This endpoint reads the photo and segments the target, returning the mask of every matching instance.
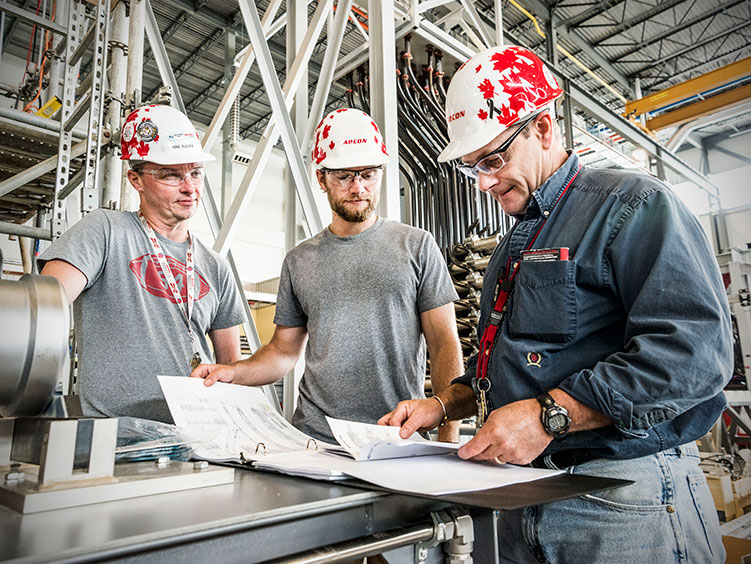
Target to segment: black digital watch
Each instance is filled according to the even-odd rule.
[[[556,403],[550,394],[546,392],[536,398],[542,407],[541,418],[542,424],[546,432],[553,436],[554,440],[562,440],[568,433],[571,422],[568,412],[565,408]]]

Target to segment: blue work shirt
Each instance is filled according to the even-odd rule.
[[[521,261],[507,305],[510,311],[501,325],[489,361],[488,376],[492,385],[488,393],[493,409],[558,387],[585,405],[608,416],[615,424],[599,429],[569,433],[563,440],[551,442],[544,454],[566,451],[584,452],[590,457],[625,459],[643,456],[693,441],[708,432],[726,406],[723,388],[732,374],[732,343],[729,307],[715,257],[697,219],[665,184],[647,175],[615,170],[582,168],[575,153],[534,193],[526,210],[495,250],[484,277],[478,335],[482,335],[495,301],[497,283],[508,263],[518,261],[542,226],[532,249],[569,247],[570,260],[547,262]],[[469,385],[476,374],[477,358],[472,356],[465,375],[454,382]]]

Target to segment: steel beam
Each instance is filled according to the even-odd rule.
[[[587,10],[580,12],[573,16],[564,20],[559,21],[556,25],[562,27],[575,27],[587,20],[598,16],[613,7],[624,2],[626,0],[600,0],[599,2],[595,2],[593,6]]]
[[[733,34],[751,25],[751,20],[747,21],[743,21],[734,26],[725,30],[720,34],[707,37],[704,39],[691,44],[678,50],[668,54],[655,61],[651,61],[650,63],[630,74],[629,76],[641,76],[646,71],[656,67],[678,57],[682,56],[689,52],[702,47],[712,42]],[[639,61],[623,61],[624,63],[633,64]]]
[[[640,99],[627,103],[624,112],[627,116],[638,116],[658,109],[679,101],[684,100],[738,80],[751,76],[751,56],[741,60],[659,91]]]
[[[68,15],[66,40],[64,46],[64,82],[62,92],[62,105],[60,119],[61,123],[53,203],[54,201],[54,209],[50,226],[50,238],[54,240],[65,231],[66,224],[65,209],[66,205],[65,200],[59,197],[60,192],[65,189],[70,177],[70,153],[72,141],[72,132],[65,127],[74,112],[75,86],[79,65],[71,65],[67,64],[78,45],[81,28],[80,22],[84,19],[84,8],[80,3],[73,1],[69,7]]]
[[[386,166],[381,191],[379,206],[379,216],[401,221],[401,214],[399,176],[399,152],[396,71],[396,60],[394,49],[396,41],[394,19],[394,0],[369,0],[368,5],[370,37],[369,61],[370,83],[370,110],[371,116],[379,126],[390,157],[390,162]]]
[[[103,169],[104,173],[100,205],[109,208],[118,208],[120,195],[122,190],[124,161],[119,158],[119,132],[121,128],[127,69],[127,41],[128,21],[124,2],[117,2],[112,11],[111,30],[109,43],[110,49],[110,63],[108,75],[109,95],[105,126],[110,132],[110,143],[105,149],[105,156],[103,160]]]
[[[54,155],[22,171],[15,175],[0,182],[0,197],[4,196],[47,173],[56,169],[58,159],[58,155]],[[82,141],[74,145],[70,150],[70,159],[76,158],[86,151],[86,141]]]
[[[751,159],[735,152],[718,145],[713,145],[712,149],[722,153],[735,159],[738,160],[747,165],[751,165]]]
[[[738,4],[747,0],[730,0],[730,1],[719,4],[709,10],[682,22],[676,26],[672,26],[662,32],[632,44],[626,51],[620,53],[616,58],[610,59],[612,63],[620,60],[635,52],[640,51],[646,47],[663,40],[698,23],[705,23],[716,15],[722,13]],[[616,47],[616,45],[603,45],[606,47]],[[659,6],[663,6],[662,2]]]
[[[230,119],[225,120],[222,129],[223,136],[222,147],[221,169],[222,181],[220,190],[221,202],[221,213],[223,218],[227,213],[232,199],[233,179],[233,157],[236,149],[239,112],[236,103],[232,102]],[[236,48],[236,32],[229,27],[225,32],[225,63],[223,83],[228,85],[231,81],[235,70],[233,62]]]
[[[239,67],[237,68],[232,80],[222,99],[212,120],[204,136],[203,145],[204,150],[210,150],[218,135],[221,127],[228,115],[231,107],[238,95],[255,59],[255,53],[249,48],[245,53]],[[264,30],[264,36],[268,38],[268,30],[275,15],[281,5],[281,0],[272,0],[268,5],[262,21],[262,26]]]
[[[643,147],[647,152],[663,162],[667,167],[695,184],[710,195],[714,200],[718,200],[720,190],[704,176],[685,163],[635,126],[615,114],[604,105],[592,97],[573,82],[569,82],[569,95],[575,105],[634,145]]]
[[[494,40],[491,34],[486,27],[482,19],[476,9],[473,0],[460,0],[466,15],[478,34],[485,48],[493,47]]]
[[[50,230],[46,228],[35,227],[5,222],[0,222],[0,233],[32,238],[37,239],[50,240]]]
[[[214,250],[222,255],[230,246],[238,218],[247,206],[257,185],[272,148],[281,134],[282,140],[306,221],[306,235],[310,236],[324,228],[313,196],[310,183],[300,149],[297,143],[288,110],[292,100],[292,94],[299,84],[302,70],[309,60],[315,42],[325,22],[325,15],[331,7],[332,0],[324,0],[318,5],[305,37],[304,46],[298,54],[293,65],[294,74],[287,77],[283,92],[280,87],[278,78],[255,6],[247,0],[240,0],[240,6],[257,58],[263,82],[266,87],[273,113],[276,123],[270,124],[254,152],[253,159],[240,184],[225,222],[216,238]]]
[[[737,104],[747,102],[751,97],[751,85],[745,85],[707,98],[681,107],[675,110],[670,111],[652,119],[647,120],[647,127],[654,131],[685,123],[731,106]]]
[[[504,31],[503,27],[502,4],[503,4],[502,0],[494,0],[495,28],[495,33],[496,45],[500,46],[504,45]]]
[[[23,20],[60,35],[67,36],[67,29],[61,25],[46,18],[37,15],[17,6],[11,4],[4,0],[0,0],[0,11],[4,12],[17,18]]]
[[[308,25],[308,13],[307,4],[303,2],[292,2],[287,4],[286,23],[286,67],[288,75],[292,74],[294,67],[296,54],[303,48],[304,38]],[[289,251],[297,245],[297,207],[296,186],[293,178],[287,175],[285,197],[285,250]],[[302,138],[308,118],[307,112],[308,96],[308,73],[303,68],[300,84],[294,92],[293,119],[298,143],[303,147]],[[283,414],[286,420],[291,421],[297,403],[298,389],[302,373],[298,366],[304,365],[304,360],[298,359],[297,365],[283,377]]]
[[[91,24],[94,45],[92,67],[93,80],[91,88],[89,111],[87,144],[86,155],[84,163],[84,181],[81,192],[81,212],[85,214],[99,207],[100,200],[99,193],[100,147],[102,135],[103,121],[105,71],[108,48],[108,33],[110,13],[110,0],[97,0],[95,17]]]
[[[685,1],[686,0],[664,0],[650,8],[642,11],[637,15],[610,28],[615,30],[610,32],[593,43],[592,46],[595,47],[601,45],[606,47],[610,45],[602,45],[607,40],[618,35],[624,31],[634,27],[650,19],[656,15],[658,15]],[[747,0],[733,0],[733,2],[745,1]]]
[[[301,146],[308,148],[312,147],[314,129],[323,117],[331,86],[334,81],[334,74],[339,53],[348,22],[348,16],[353,0],[340,0],[333,22],[333,28],[328,28],[328,38],[326,50],[321,67],[321,71],[311,105],[308,121],[301,139]],[[310,151],[306,150],[306,154]]]
[[[150,4],[146,5],[145,0],[129,0],[129,18],[127,64],[125,95],[125,111],[126,115],[140,105],[142,96],[144,40],[144,28],[148,27],[147,23],[156,26],[155,22],[147,22],[147,11],[150,18],[154,18]],[[120,209],[127,211],[133,208],[131,197],[134,191],[127,179],[123,178],[120,195]],[[164,45],[159,35],[159,43]],[[166,50],[163,54],[166,58]]]

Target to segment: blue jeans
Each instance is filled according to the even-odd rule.
[[[500,561],[506,563],[668,564],[677,563],[704,564],[724,562],[725,558],[715,507],[703,473],[698,467],[699,457],[696,445],[692,443],[637,459],[623,460],[596,459],[567,469],[569,473],[584,474],[633,480],[633,485],[591,494],[568,500],[501,513],[499,531]]]

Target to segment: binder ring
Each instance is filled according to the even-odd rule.
[[[262,453],[263,454],[265,455],[267,451],[265,444],[262,442],[260,442],[256,445],[255,452],[257,455],[261,446],[263,450]]]
[[[306,446],[306,450],[310,448],[311,442],[313,443],[314,449],[314,450],[318,450],[318,446],[317,442],[314,438],[311,438],[307,441]]]

